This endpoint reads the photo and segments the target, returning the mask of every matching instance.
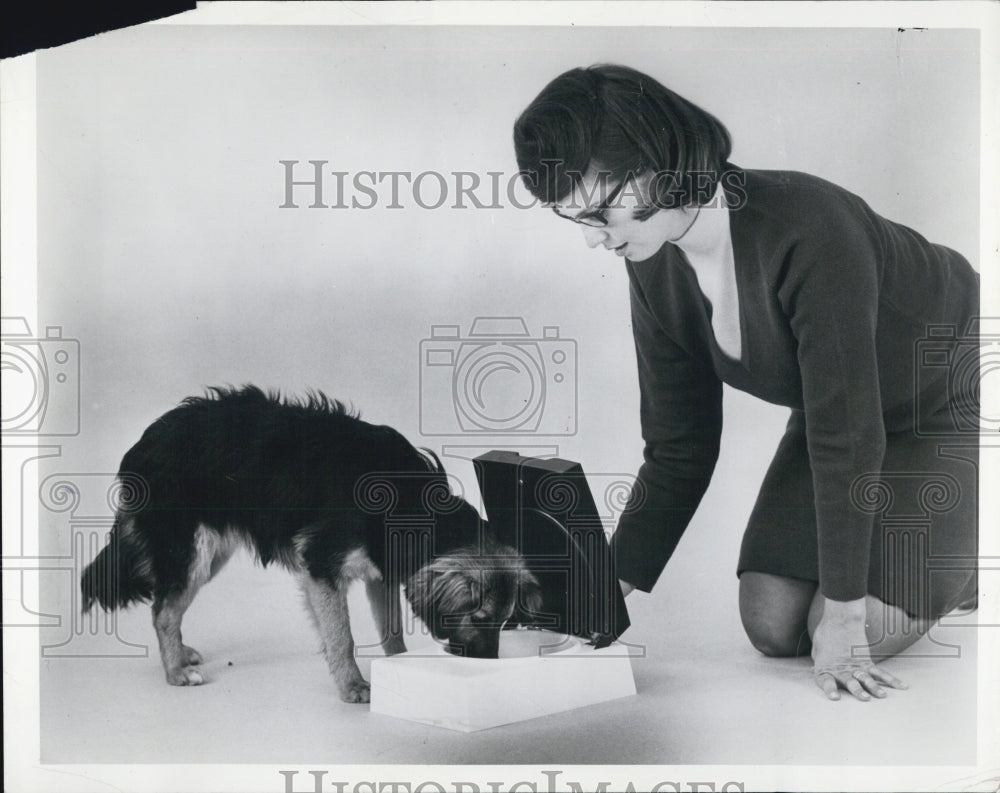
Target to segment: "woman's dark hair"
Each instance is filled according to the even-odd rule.
[[[641,72],[619,65],[600,65],[570,70],[549,83],[514,123],[515,154],[522,177],[530,193],[547,204],[565,200],[590,164],[599,165],[604,177],[617,183],[648,172],[664,175],[654,180],[656,195],[649,196],[654,207],[642,214],[649,218],[658,208],[707,203],[728,161],[732,143],[727,129],[716,118]]]

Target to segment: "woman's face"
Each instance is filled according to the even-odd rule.
[[[647,201],[650,176],[642,176],[620,183],[614,181],[598,168],[592,165],[570,195],[563,201],[550,207],[559,216],[580,224],[588,247],[594,248],[599,245],[633,261],[649,259],[666,243],[681,238],[697,216],[697,208],[661,209],[645,220],[636,219],[635,213],[643,208]]]

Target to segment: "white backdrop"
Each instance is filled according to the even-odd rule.
[[[979,56],[977,31],[883,29],[198,27],[151,27],[109,34],[37,56],[38,328],[58,326],[80,345],[80,402],[80,433],[60,440],[62,456],[41,463],[39,479],[56,472],[114,473],[124,452],[156,416],[208,385],[253,383],[295,394],[314,387],[356,405],[371,422],[393,424],[419,446],[540,444],[581,462],[596,483],[603,474],[634,473],[641,459],[637,389],[625,273],[618,257],[585,248],[580,231],[540,208],[517,209],[504,187],[516,170],[511,143],[512,120],[552,77],[573,66],[616,61],[644,71],[718,116],[733,134],[733,162],[747,168],[801,169],[860,193],[878,212],[962,253],[979,267]],[[570,413],[567,432],[483,437],[481,433],[425,434],[422,429],[456,424],[454,400],[430,395],[420,346],[435,325],[459,325],[465,338],[475,316],[520,316],[534,338],[557,326],[563,348],[577,351],[569,389],[547,390],[545,429],[559,409]],[[737,631],[735,564],[743,526],[787,412],[727,390],[723,452],[714,482],[658,591],[664,603],[698,602]],[[295,179],[311,179],[310,160],[326,160],[325,202],[334,203],[336,183],[330,172],[405,172],[502,174],[501,208],[454,208],[454,184],[444,207],[422,209],[404,181],[396,209],[383,183],[374,209],[310,208],[312,188],[294,187],[296,209],[286,208],[284,161],[297,161]],[[42,512],[42,551],[72,555],[65,513]],[[75,584],[62,576],[41,602],[48,613],[71,614]],[[475,482],[468,462],[445,459],[475,501]],[[59,664],[46,664],[42,679],[71,684]],[[437,183],[427,178],[423,200],[434,202]],[[644,631],[658,628],[646,613]]]
[[[582,464],[590,475],[634,473],[641,461],[637,388],[624,267],[611,253],[586,248],[579,230],[541,208],[518,209],[531,198],[521,187],[507,193],[516,170],[511,141],[512,121],[550,78],[573,66],[618,61],[647,72],[717,115],[731,129],[737,165],[809,171],[856,191],[882,213],[976,260],[978,245],[978,32],[972,31],[813,29],[145,27],[66,46],[38,56],[39,326],[57,325],[80,343],[80,431],[42,471],[115,473],[121,456],[156,416],[208,385],[253,383],[295,394],[314,387],[356,405],[369,421],[393,424],[419,446],[540,444]],[[420,347],[435,325],[458,325],[465,339],[476,316],[521,316],[535,338],[554,325],[563,341],[542,343],[542,355],[567,342],[578,358],[558,391],[546,371],[540,430],[499,437],[461,431],[447,369],[425,367]],[[712,490],[690,531],[708,544],[698,567],[732,584],[738,539],[787,411],[730,391],[727,397],[723,454]],[[325,160],[324,204],[373,203],[352,184],[359,172],[439,172],[449,184],[448,200],[437,209],[439,185],[426,177],[418,195],[402,178],[395,209],[389,182],[379,184],[377,205],[370,209],[312,208],[314,187],[295,185],[286,209],[286,160],[297,182],[315,178],[309,160]],[[523,393],[524,379],[499,373],[488,386],[486,414]],[[457,208],[454,172],[478,174],[480,203],[503,208]],[[41,534],[50,552],[66,552],[65,515],[43,516],[54,530]],[[478,497],[471,465],[460,460],[447,462],[473,501]],[[492,197],[490,172],[501,172],[499,198]],[[347,173],[340,202],[334,170]],[[454,427],[454,436],[422,435]]]
[[[547,81],[568,67],[618,61],[645,71],[717,115],[733,133],[735,162],[745,167],[797,169],[820,175],[859,193],[880,212],[976,260],[978,248],[978,35],[975,31],[750,29],[226,28],[148,27],[99,37],[43,54],[38,60],[39,324],[60,325],[81,343],[81,435],[63,451],[93,469],[113,471],[128,443],[159,413],[206,385],[251,382],[296,393],[309,386],[353,402],[370,420],[394,424],[415,441],[435,442],[420,436],[420,344],[435,323],[468,326],[476,315],[521,315],[535,337],[548,325],[578,344],[577,434],[556,439],[562,455],[581,459],[591,471],[633,471],[639,459],[637,397],[625,278],[620,259],[585,247],[579,231],[542,209],[520,210],[501,193],[502,209],[455,208],[454,184],[443,207],[423,210],[403,181],[396,210],[386,181],[375,209],[310,208],[312,187],[294,187],[297,209],[278,208],[285,200],[285,160],[296,160],[294,179],[312,179],[310,160],[328,160],[325,171],[347,171],[345,201],[369,199],[349,187],[359,171],[468,172],[503,172],[503,185],[516,172],[511,143],[511,122]],[[767,408],[739,398],[732,405],[753,420],[728,422],[727,429],[770,428]],[[421,184],[424,204],[436,201],[437,182],[429,178]],[[324,199],[334,204],[336,181],[327,176]],[[424,404],[424,411],[451,410],[451,406]],[[489,204],[486,184],[476,194]]]

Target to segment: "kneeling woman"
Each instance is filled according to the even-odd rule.
[[[978,390],[975,377],[949,379],[948,365],[922,366],[916,354],[926,342],[944,363],[951,353],[976,347],[962,337],[979,311],[979,276],[962,256],[876,214],[862,199],[823,179],[797,172],[747,170],[729,163],[730,137],[721,122],[644,74],[616,65],[568,71],[549,84],[516,121],[514,132],[517,159],[529,190],[561,217],[581,225],[586,243],[623,256],[631,287],[631,309],[639,373],[644,460],[632,500],[612,539],[623,589],[651,590],[708,487],[720,449],[723,383],[792,410],[787,429],[764,480],[743,541],[739,563],[741,616],[750,641],[766,655],[812,654],[816,681],[832,700],[843,687],[859,699],[885,696],[884,686],[905,687],[874,661],[897,653],[921,636],[938,617],[976,595],[977,463]],[[886,515],[929,515],[929,528],[898,528]],[[965,561],[965,569],[929,569],[941,557]],[[941,441],[964,437],[946,453]]]

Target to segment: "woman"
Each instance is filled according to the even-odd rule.
[[[528,189],[558,215],[581,226],[588,246],[600,245],[626,259],[639,375],[644,456],[633,498],[611,541],[623,590],[651,590],[703,496],[717,460],[722,422],[722,383],[792,409],[787,429],[764,480],[743,540],[738,568],[740,613],[753,646],[772,657],[813,653],[815,681],[831,700],[844,688],[860,700],[886,696],[883,686],[906,687],[873,661],[897,653],[929,629],[938,617],[975,596],[977,449],[978,379],[954,377],[954,356],[976,350],[975,341],[962,336],[979,310],[979,276],[961,256],[875,214],[860,198],[824,180],[801,173],[743,170],[729,163],[730,135],[720,121],[643,74],[618,65],[571,70],[552,81],[520,116],[513,132],[518,163]],[[915,354],[927,343],[939,354],[922,362]],[[941,558],[963,562],[942,570]],[[948,439],[957,442],[949,455],[941,444]]]

